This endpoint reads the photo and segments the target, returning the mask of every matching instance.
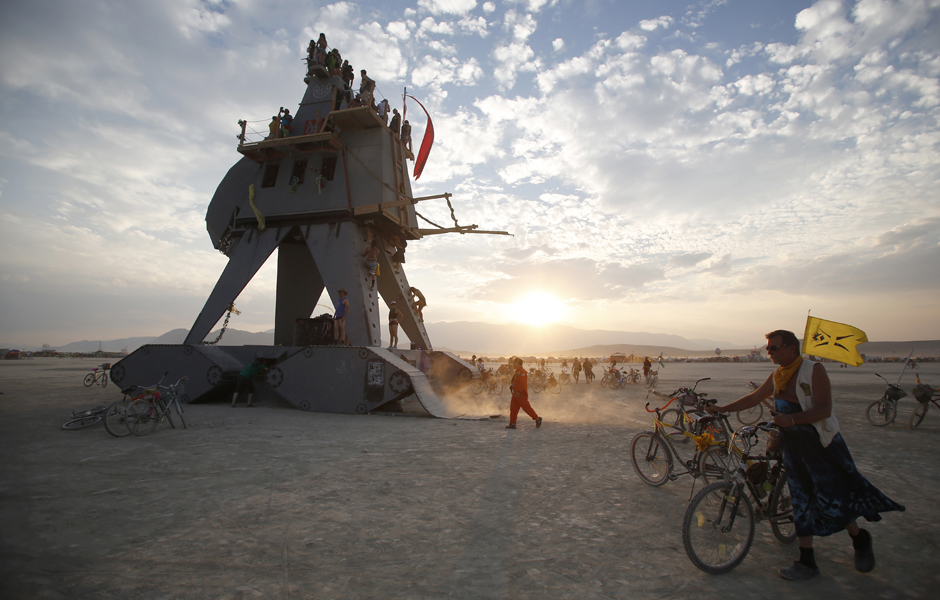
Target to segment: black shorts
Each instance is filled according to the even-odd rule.
[[[241,375],[238,375],[236,382],[236,393],[254,393],[255,391],[254,385],[252,380]]]

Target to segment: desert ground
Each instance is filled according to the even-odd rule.
[[[931,411],[917,431],[906,426],[916,401],[903,398],[896,423],[882,429],[868,425],[863,411],[885,388],[875,371],[897,380],[901,365],[829,366],[837,415],[861,473],[908,510],[862,526],[872,531],[878,564],[871,574],[855,573],[847,533],[816,540],[816,555],[823,576],[804,582],[784,582],[776,573],[798,556],[796,545],[783,546],[772,535],[768,523],[757,523],[755,543],[745,561],[728,575],[712,576],[695,569],[683,550],[680,524],[691,494],[703,485],[686,476],[655,489],[642,483],[630,465],[629,448],[633,435],[650,427],[642,385],[615,391],[585,384],[566,386],[559,395],[531,394],[531,402],[546,422],[540,430],[523,414],[517,431],[506,430],[508,395],[448,398],[471,414],[501,414],[488,420],[443,420],[407,415],[344,415],[309,413],[266,402],[254,410],[222,403],[186,404],[187,429],[160,427],[147,437],[112,438],[101,425],[73,432],[59,429],[73,411],[121,399],[115,386],[84,388],[82,378],[97,362],[88,358],[0,361],[0,597],[7,599],[242,599],[633,598],[930,598],[940,584],[940,468],[934,458],[940,447],[940,411]],[[707,376],[699,388],[725,403],[745,393],[747,380],[762,381],[774,367],[764,364],[666,364],[657,389],[668,392]],[[940,364],[921,365],[921,379],[940,386]],[[907,372],[901,385],[909,392],[915,377]]]

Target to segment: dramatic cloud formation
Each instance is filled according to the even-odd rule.
[[[434,118],[437,139],[415,195],[450,192],[459,221],[511,232],[513,236],[434,236],[409,246],[408,276],[429,297],[428,320],[516,320],[534,291],[558,300],[558,319],[583,328],[643,330],[758,344],[769,328],[801,328],[807,311],[864,328],[872,340],[940,338],[940,314],[935,303],[940,255],[940,46],[940,0],[826,0],[759,4],[740,0],[690,0],[685,6],[613,2],[418,0],[410,4],[348,1],[324,3],[175,0],[157,3],[14,2],[0,6],[0,204],[0,341],[35,343],[154,334],[191,324],[227,259],[213,250],[204,229],[204,211],[220,179],[239,157],[234,148],[239,118],[261,131],[280,105],[293,107],[302,98],[304,48],[323,31],[357,70],[364,67],[378,83],[378,94],[400,109],[403,89],[421,99]],[[273,327],[274,260],[269,262],[239,298],[238,329],[261,330]],[[418,209],[435,223],[451,222],[447,204],[427,202]],[[414,115],[415,135],[421,137],[424,116]]]

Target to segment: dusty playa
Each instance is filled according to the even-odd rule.
[[[629,463],[629,441],[650,422],[643,408],[644,390],[636,385],[619,392],[591,386],[566,387],[559,395],[533,394],[532,404],[546,420],[539,431],[522,415],[519,431],[505,430],[506,416],[491,421],[441,420],[409,416],[317,414],[268,404],[252,410],[220,403],[187,405],[188,430],[160,428],[145,438],[113,438],[100,426],[73,432],[59,430],[71,410],[109,403],[120,398],[116,388],[84,388],[80,382],[95,360],[0,361],[0,438],[2,442],[0,549],[0,598],[9,599],[58,598],[204,599],[293,598],[761,598],[924,598],[935,597],[940,529],[940,470],[935,459],[940,443],[940,414],[931,411],[917,431],[906,428],[914,400],[902,399],[897,423],[882,430],[869,426],[862,412],[884,390],[874,371],[896,381],[899,365],[830,366],[837,413],[859,468],[873,483],[908,509],[871,525],[878,564],[874,572],[864,576],[853,571],[851,546],[845,533],[817,541],[817,557],[823,576],[808,582],[784,582],[775,572],[796,557],[796,547],[777,543],[766,523],[758,523],[755,543],[744,563],[727,576],[708,576],[691,565],[681,545],[681,521],[693,483],[687,476],[654,490],[640,482]],[[667,391],[711,375],[700,388],[725,401],[743,394],[745,381],[766,378],[771,365],[670,364],[662,371],[659,389]],[[924,381],[940,385],[940,364],[919,369]],[[914,375],[907,374],[902,385],[909,391]]]

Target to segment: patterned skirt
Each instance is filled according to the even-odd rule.
[[[822,447],[817,430],[812,424],[804,424],[783,429],[782,442],[783,457],[794,510],[796,532],[798,536],[828,536],[840,531],[860,517],[872,522],[881,520],[880,512],[905,511],[903,507],[886,496],[859,473],[841,433],[837,433],[827,447]],[[793,414],[803,411],[799,405],[776,398],[775,409],[778,413]]]

